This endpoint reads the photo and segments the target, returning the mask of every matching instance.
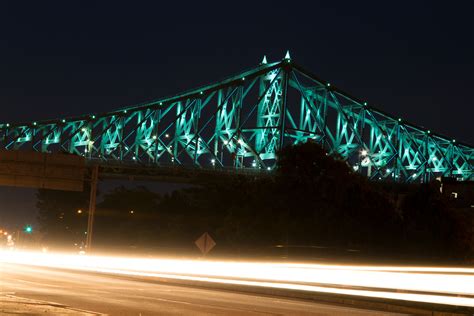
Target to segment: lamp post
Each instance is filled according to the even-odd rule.
[[[96,205],[97,184],[98,180],[98,165],[94,165],[92,170],[92,174],[90,192],[90,196],[88,218],[87,234],[86,243],[86,248],[88,252],[90,252],[92,247],[93,226],[94,220],[94,216]]]

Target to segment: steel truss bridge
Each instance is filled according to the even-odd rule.
[[[65,152],[86,157],[91,161],[104,165],[123,164],[132,164],[149,168],[153,166],[182,166],[214,169],[257,170],[268,172],[274,168],[278,150],[286,145],[314,141],[324,146],[329,154],[337,154],[348,162],[354,170],[376,180],[389,180],[404,182],[426,182],[439,176],[454,177],[460,180],[473,180],[474,148],[387,114],[344,92],[314,75],[292,61],[288,52],[283,60],[269,64],[266,58],[255,68],[219,82],[180,94],[111,112],[54,120],[14,124],[0,123],[0,148],[11,150],[31,150],[43,152]]]

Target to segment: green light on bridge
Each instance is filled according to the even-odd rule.
[[[285,145],[301,143],[313,139],[349,163],[354,164],[353,169],[371,178],[391,178],[409,182],[428,181],[436,177],[456,175],[468,180],[473,179],[473,147],[457,142],[452,138],[442,137],[426,128],[413,125],[401,118],[380,112],[362,98],[354,99],[327,81],[319,80],[301,67],[292,67],[288,51],[285,58],[269,67],[265,56],[258,67],[216,83],[176,95],[163,101],[154,101],[95,115],[91,113],[78,117],[70,117],[56,121],[33,121],[23,124],[0,123],[0,149],[13,150],[33,150],[46,153],[59,151],[86,157],[90,160],[99,159],[105,162],[104,155],[112,162],[137,162],[158,167],[171,161],[175,166],[191,164],[198,167],[204,161],[227,168],[257,168],[266,171],[268,165],[273,171],[278,151]],[[256,104],[250,108],[244,104]],[[425,167],[427,161],[431,166]],[[299,84],[301,78],[303,86]]]

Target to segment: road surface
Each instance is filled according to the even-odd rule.
[[[7,263],[0,263],[0,311],[6,313],[21,305],[12,305],[12,300],[24,299],[24,304],[33,308],[35,304],[40,304],[37,314],[58,314],[58,308],[54,311],[47,309],[49,302],[60,303],[56,308],[70,307],[61,314],[85,315],[186,315],[291,315],[402,315],[346,307],[321,304],[315,302],[263,296],[181,286],[166,285],[158,283],[128,279],[111,275],[99,274],[83,271],[68,271],[42,267],[26,266]],[[37,312],[29,311],[28,315],[33,315]]]

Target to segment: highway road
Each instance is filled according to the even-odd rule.
[[[87,271],[61,270],[45,267],[30,266],[7,263],[0,263],[0,311],[7,313],[15,309],[14,305],[9,305],[1,298],[10,293],[9,300],[19,298],[32,299],[36,301],[26,301],[29,305],[40,304],[37,314],[44,315],[49,301],[63,305],[56,308],[71,308],[60,312],[58,309],[48,311],[52,314],[95,315],[99,314],[118,315],[298,315],[400,315],[402,314],[389,313],[322,304],[310,301],[286,299],[281,298],[181,286],[168,285],[155,282],[143,281],[105,274],[99,274]],[[29,311],[30,315],[36,313]]]

